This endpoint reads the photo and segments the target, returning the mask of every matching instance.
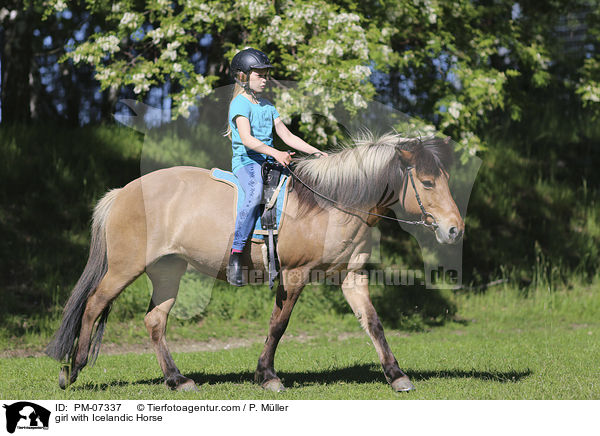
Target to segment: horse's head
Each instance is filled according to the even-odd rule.
[[[449,174],[447,170],[452,163],[452,153],[449,143],[449,138],[445,139],[432,137],[422,140],[418,139],[404,140],[397,145],[401,158],[405,165],[403,188],[400,193],[400,203],[407,213],[418,215],[422,215],[428,224],[432,224],[438,242],[445,244],[454,244],[460,241],[464,233],[464,222],[456,205],[449,188]]]

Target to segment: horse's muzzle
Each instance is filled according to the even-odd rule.
[[[439,226],[435,231],[436,238],[439,244],[447,244],[451,245],[456,244],[460,242],[464,234],[464,229],[460,227],[456,226],[450,226],[448,229],[444,226]]]

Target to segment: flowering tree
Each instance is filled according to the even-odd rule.
[[[375,90],[370,81],[373,53],[390,51],[382,35],[359,17],[323,0],[299,1],[288,1],[277,7],[272,2],[243,0],[232,3],[216,1],[200,2],[188,0],[149,0],[140,7],[140,3],[126,0],[110,2],[98,0],[87,0],[87,6],[91,13],[105,15],[105,28],[69,50],[62,60],[70,59],[76,64],[89,64],[93,66],[102,88],[132,86],[134,93],[142,97],[151,87],[169,80],[173,85],[173,116],[187,116],[197,97],[208,94],[220,79],[218,73],[224,70],[235,53],[246,46],[256,46],[268,52],[277,68],[277,78],[298,81],[301,87],[294,90],[284,88],[279,110],[286,120],[303,105],[301,95],[307,91],[321,96],[321,107],[311,109],[323,114],[331,121],[335,121],[331,112],[334,106],[341,103],[350,110],[366,106],[366,100],[373,97]],[[206,34],[214,35],[214,57],[219,67],[203,74],[196,69],[188,56]],[[47,14],[63,11],[71,6],[68,0],[54,0]],[[324,131],[320,128],[321,139],[326,140]]]
[[[456,139],[467,155],[483,148],[478,133],[496,110],[508,112],[513,119],[519,119],[526,99],[519,87],[544,88],[552,79],[553,53],[557,41],[552,38],[557,18],[568,13],[571,2],[557,0],[547,7],[502,0],[486,5],[468,0],[445,2],[434,0],[327,1],[323,0],[237,0],[233,2],[186,0],[84,0],[90,14],[104,16],[104,24],[88,39],[70,48],[63,59],[92,65],[103,89],[131,86],[140,99],[154,86],[170,80],[174,116],[187,116],[197,97],[210,93],[215,86],[224,85],[229,61],[238,50],[252,45],[268,53],[276,68],[275,78],[298,82],[295,88],[279,87],[278,109],[286,121],[302,113],[300,127],[315,144],[324,144],[336,121],[334,109],[340,105],[350,112],[365,107],[370,99],[377,97],[393,104],[399,109],[421,118],[425,129],[439,129]],[[592,104],[598,101],[597,57],[592,57],[577,67],[578,78],[570,91],[579,94],[581,101]],[[210,65],[206,71],[199,71],[189,59],[205,36],[211,34],[212,42],[208,51]],[[47,0],[46,16],[75,6],[75,0]],[[598,11],[590,10],[590,17],[598,17]],[[323,116],[313,119],[314,112]]]

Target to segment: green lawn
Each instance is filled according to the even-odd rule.
[[[279,394],[265,392],[252,382],[255,365],[262,346],[258,343],[235,349],[174,354],[181,372],[194,379],[200,387],[199,393],[180,393],[168,391],[162,384],[160,369],[153,354],[134,354],[100,355],[95,367],[84,369],[76,384],[62,392],[57,385],[58,364],[47,357],[0,359],[0,398],[61,399],[398,399],[600,399],[600,317],[600,298],[596,283],[551,291],[541,287],[525,296],[511,287],[492,288],[480,295],[457,293],[449,295],[458,306],[458,314],[454,321],[419,332],[406,332],[387,329],[388,340],[402,368],[412,379],[418,390],[407,394],[395,394],[386,384],[374,349],[366,335],[357,335],[359,329],[350,325],[346,316],[324,316],[317,324],[293,317],[288,333],[277,350],[276,367],[288,390]],[[218,333],[208,323],[202,327]],[[302,341],[294,338],[307,332]],[[331,328],[339,320],[341,327]]]

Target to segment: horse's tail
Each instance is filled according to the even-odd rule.
[[[87,263],[64,308],[62,322],[52,341],[45,350],[46,354],[59,361],[67,360],[72,353],[80,332],[82,319],[88,299],[96,290],[106,273],[108,268],[105,225],[112,205],[120,189],[110,190],[97,204],[93,214],[90,251]],[[110,307],[109,305],[101,315],[99,323],[92,337],[93,349],[92,348],[93,361],[98,352]]]

